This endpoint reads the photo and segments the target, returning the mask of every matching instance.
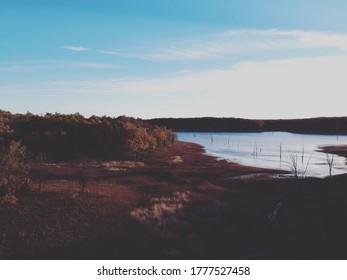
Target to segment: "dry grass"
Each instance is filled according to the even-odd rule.
[[[143,162],[127,161],[111,161],[109,162],[104,162],[100,164],[103,167],[107,170],[112,171],[124,171],[131,168],[140,167],[144,167],[144,163]]]
[[[170,164],[178,164],[183,162],[183,160],[182,156],[173,156],[170,162]]]
[[[345,259],[347,244],[346,238],[347,226],[345,222],[347,214],[346,176],[332,178],[328,180],[307,178],[303,180],[254,178],[232,179],[236,176],[258,173],[267,174],[268,170],[249,168],[217,160],[204,154],[199,146],[186,143],[176,143],[172,149],[159,149],[152,153],[141,155],[146,166],[137,168],[132,162],[117,161],[105,163],[89,162],[91,167],[85,192],[81,193],[78,173],[80,169],[78,162],[43,165],[47,173],[42,183],[42,192],[37,191],[38,173],[33,174],[33,192],[16,194],[18,201],[3,197],[4,204],[0,205],[0,259],[12,258],[111,259],[210,259],[265,258],[328,258],[332,257]],[[278,224],[274,228],[267,218],[279,200],[285,204]],[[130,168],[123,172],[108,171],[109,167],[123,167]],[[170,161],[177,159],[179,154],[184,161],[176,165],[169,165]],[[298,155],[295,159],[301,168],[301,159]]]
[[[130,213],[132,218],[133,218],[139,222],[148,229],[152,231],[156,234],[164,238],[171,239],[174,235],[173,227],[180,224],[185,223],[185,215],[183,211],[185,205],[189,200],[189,190],[184,192],[176,192],[170,197],[152,198],[150,207],[139,208],[135,209]]]

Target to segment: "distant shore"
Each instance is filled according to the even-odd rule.
[[[160,118],[145,120],[153,125],[164,126],[177,132],[246,132],[278,131],[297,133],[316,134],[347,135],[347,117],[328,117],[300,119],[279,119],[269,120],[261,119],[257,120],[253,119],[231,118],[222,118],[205,117],[201,118]]]

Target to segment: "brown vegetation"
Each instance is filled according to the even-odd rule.
[[[329,179],[307,178],[300,180],[276,177],[279,171],[247,167],[214,158],[205,154],[203,148],[196,144],[174,141],[174,135],[168,130],[146,124],[141,121],[123,117],[115,119],[93,117],[87,120],[78,115],[62,116],[58,114],[41,117],[28,114],[15,116],[1,111],[0,118],[1,139],[0,164],[0,259],[7,259],[338,259],[345,259],[347,255],[347,201],[346,176],[333,176]],[[341,154],[345,151],[345,147],[340,147],[333,152]],[[100,144],[92,142],[104,137],[105,141]],[[73,150],[78,141],[82,141],[80,147]],[[112,152],[105,154],[107,148],[112,148]],[[331,153],[335,148],[325,147]]]
[[[42,182],[41,193],[37,192],[40,179],[37,169],[42,168],[39,163],[31,165],[31,192],[16,194],[16,201],[3,197],[4,202],[0,206],[0,258],[5,259],[33,259],[37,258],[74,259],[187,259],[251,258],[255,259],[300,258],[345,258],[347,241],[346,207],[347,195],[345,175],[328,179],[276,179],[271,177],[276,171],[249,168],[219,160],[204,154],[202,148],[196,144],[177,142],[171,147],[140,153],[141,161],[135,162],[130,154],[128,159],[98,160],[89,161],[87,181],[87,186],[82,194],[79,173],[82,167],[81,161],[74,161],[42,164],[46,174]],[[239,176],[257,174],[253,177]]]
[[[34,158],[41,154],[51,160],[56,160],[77,159],[83,157],[102,157],[111,158],[126,152],[130,152],[137,156],[139,152],[160,147],[171,146],[175,140],[175,135],[171,131],[164,128],[149,124],[141,120],[123,116],[116,118],[91,116],[90,118],[85,118],[77,113],[72,115],[52,114],[47,114],[44,116],[39,116],[28,113],[24,115],[20,114],[15,115],[0,110],[0,145],[1,149],[7,148],[9,141],[20,141],[28,150]]]

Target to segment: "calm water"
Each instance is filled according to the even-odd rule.
[[[330,145],[347,145],[347,136],[325,135],[316,135],[298,134],[282,132],[241,133],[205,133],[181,132],[177,134],[179,140],[196,143],[205,147],[207,153],[218,157],[224,159],[245,165],[268,168],[290,170],[291,163],[290,154],[294,157],[297,162],[297,166],[300,174],[305,173],[305,176],[323,177],[329,175],[329,171],[326,154],[316,150],[321,146]],[[345,158],[334,155],[332,175],[342,174],[347,172],[347,168]]]

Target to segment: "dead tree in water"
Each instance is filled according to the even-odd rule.
[[[289,156],[289,160],[287,164],[288,167],[290,168],[291,172],[295,179],[298,179],[300,174],[302,179],[303,178],[304,178],[307,172],[308,166],[309,166],[312,155],[312,153],[308,159],[305,167],[304,169],[304,165],[302,162],[302,169],[299,169],[298,156],[298,152],[294,151],[290,151],[288,152]]]
[[[334,159],[334,155],[331,156],[331,158],[329,154],[326,154],[326,158],[329,169],[329,174],[331,179],[332,175],[332,170]]]

